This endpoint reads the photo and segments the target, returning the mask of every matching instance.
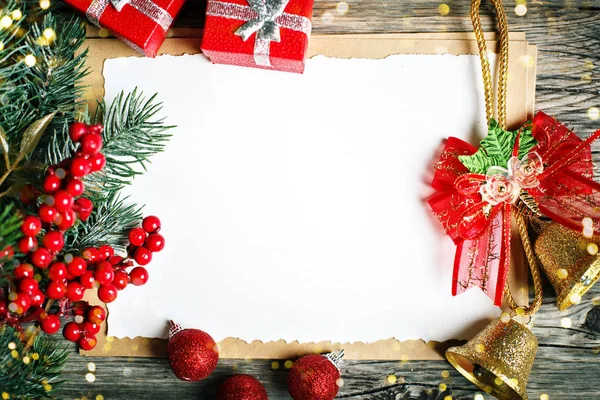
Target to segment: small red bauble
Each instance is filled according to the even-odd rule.
[[[67,278],[67,268],[65,264],[61,262],[54,262],[50,267],[48,271],[48,276],[51,280],[56,281],[61,281]]]
[[[112,283],[115,275],[114,270],[111,264],[106,261],[102,261],[96,268],[94,275],[95,279],[102,285],[106,285]]]
[[[16,267],[13,272],[13,275],[15,279],[22,279],[28,277],[33,277],[34,275],[34,269],[32,265],[27,263],[23,263]]]
[[[268,400],[268,396],[265,388],[257,379],[249,375],[234,375],[223,382],[217,394],[217,400]]]
[[[161,227],[161,223],[158,217],[154,216],[149,216],[145,218],[144,218],[142,222],[142,228],[148,233],[154,233],[159,231]]]
[[[95,285],[94,271],[88,270],[83,273],[79,279],[82,286],[87,289],[92,289]]]
[[[67,284],[65,296],[72,302],[82,300],[83,296],[84,296],[85,290],[83,286],[79,283],[75,281],[72,281]]]
[[[35,237],[31,237],[25,236],[18,241],[18,245],[19,251],[23,254],[27,254],[37,249],[37,240]]]
[[[171,321],[171,327],[169,333],[169,339],[167,347],[168,362],[175,376],[184,381],[198,381],[207,377],[213,372],[217,365],[219,357],[217,345],[211,336],[205,332],[197,329],[184,329],[179,325]]]
[[[59,212],[64,212],[72,208],[74,203],[73,195],[64,190],[58,190],[54,195],[54,208]]]
[[[64,326],[63,331],[63,336],[68,340],[74,342],[78,341],[81,335],[81,332],[79,327],[77,323],[73,322],[69,322]]]
[[[67,264],[68,273],[75,277],[81,276],[86,272],[87,266],[87,262],[81,257],[73,257],[73,260]]]
[[[37,281],[33,278],[23,278],[19,283],[19,290],[25,293],[30,294],[35,291],[37,291],[39,286]]]
[[[135,250],[134,254],[134,258],[137,263],[142,266],[146,265],[150,263],[152,259],[152,252],[144,247],[139,247]]]
[[[25,236],[33,237],[37,235],[40,231],[42,226],[41,220],[34,216],[30,215],[25,217],[22,224],[21,229]]]
[[[68,182],[68,183],[66,187],[66,191],[74,197],[77,197],[84,193],[84,185],[82,181],[78,179],[73,179]]]
[[[81,151],[86,154],[91,155],[96,153],[101,150],[102,146],[102,138],[99,134],[95,133],[88,133],[83,136],[80,141],[81,145]]]
[[[105,156],[101,153],[96,153],[98,154],[91,155],[89,160],[91,164],[91,170],[92,172],[96,172],[102,170],[106,164],[106,160]]]
[[[34,307],[39,307],[44,303],[45,299],[45,297],[42,291],[38,290],[36,290],[30,294],[31,306]]]
[[[40,325],[42,330],[47,334],[53,334],[57,332],[60,328],[60,321],[59,317],[53,314],[48,314],[45,318],[40,321]]]
[[[88,131],[88,126],[81,122],[75,122],[71,124],[69,131],[70,138],[75,142],[78,142],[84,134],[85,135]]]
[[[93,306],[88,310],[87,315],[87,319],[92,323],[99,325],[106,320],[106,313],[103,307],[99,306]]]
[[[58,212],[57,211],[54,207],[49,206],[45,204],[41,204],[38,210],[38,215],[41,221],[47,223],[52,223],[54,222]]]
[[[102,302],[106,303],[110,303],[114,301],[117,297],[117,289],[115,285],[111,284],[106,284],[108,285],[101,285],[98,289],[98,297]]]
[[[145,247],[149,250],[153,252],[159,252],[164,249],[165,243],[163,236],[157,233],[153,233],[148,236],[145,242]]]
[[[60,282],[52,281],[48,283],[46,290],[46,296],[52,300],[56,300],[60,299],[64,297],[66,293],[66,286]]]
[[[45,178],[43,184],[43,191],[48,194],[53,193],[60,188],[61,182],[61,181],[56,175],[52,174],[45,176]]]
[[[96,346],[97,342],[95,335],[94,335],[90,333],[84,333],[79,339],[77,342],[79,348],[85,351],[87,351],[91,350]]]
[[[118,290],[123,290],[128,284],[128,274],[124,272],[116,272],[115,271],[114,276],[112,283],[116,286]]]
[[[62,233],[58,231],[48,231],[44,236],[42,240],[43,245],[50,251],[56,253],[63,249],[64,245],[64,237]]]
[[[142,267],[136,267],[130,271],[129,276],[130,282],[135,286],[141,286],[145,284],[148,280],[149,277],[146,269]]]
[[[52,260],[52,257],[50,253],[46,248],[40,247],[31,254],[31,260],[34,265],[38,267],[43,269],[47,268]]]
[[[302,357],[295,362],[288,375],[288,389],[291,396],[294,400],[311,400],[315,399],[324,400],[333,400],[336,396],[339,390],[338,381],[340,377],[339,362],[343,356],[343,350],[337,353],[331,353],[324,355],[309,355]]]
[[[143,228],[137,227],[138,228],[133,228],[129,233],[129,239],[130,243],[134,246],[142,246],[144,243],[146,239],[146,233]]]

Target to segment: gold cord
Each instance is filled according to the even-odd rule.
[[[528,264],[531,270],[534,289],[534,299],[531,305],[527,307],[520,307],[515,301],[511,293],[508,282],[507,280],[505,291],[505,298],[511,310],[516,311],[517,309],[521,309],[524,316],[530,316],[534,314],[538,311],[542,304],[543,290],[540,272],[534,252],[532,248],[531,242],[529,237],[527,217],[520,212],[516,212],[516,221]]]
[[[508,51],[509,47],[507,18],[501,0],[490,0],[494,7],[497,15],[499,31],[500,51],[500,56],[498,76],[498,94],[497,98],[498,104],[497,120],[502,129],[506,129],[506,111],[507,89],[508,65]],[[484,83],[484,87],[486,110],[486,117],[489,123],[494,116],[494,105],[493,82],[484,34],[481,24],[480,13],[481,0],[472,0],[471,11],[471,18],[478,46],[482,69],[482,74]]]

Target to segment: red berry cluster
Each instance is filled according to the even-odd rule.
[[[18,250],[28,259],[16,267],[13,275],[15,287],[8,296],[9,303],[6,310],[18,316],[26,314],[31,308],[40,309],[46,298],[57,300],[66,296],[70,301],[80,300],[83,295],[83,288],[72,279],[76,276],[67,271],[67,267],[61,262],[54,262],[58,253],[62,251],[64,246],[64,232],[73,226],[78,218],[84,221],[89,217],[93,209],[93,204],[88,198],[81,197],[84,191],[84,184],[79,178],[92,172],[99,171],[105,164],[105,158],[100,152],[102,145],[102,126],[98,125],[89,126],[82,123],[74,123],[70,129],[70,135],[73,140],[80,143],[78,151],[73,157],[47,169],[42,185],[42,193],[38,196],[42,203],[37,208],[37,215],[27,215],[23,220],[21,230],[24,236],[18,243]],[[39,287],[40,275],[35,280],[35,267],[46,271],[51,280],[44,290]],[[5,302],[0,302],[0,318],[5,307]],[[38,194],[37,190],[29,188],[28,193]],[[41,310],[34,310],[37,314]]]
[[[99,333],[101,324],[106,320],[106,311],[100,306],[89,306],[84,308],[83,312],[75,316],[74,321],[66,323],[63,329],[63,335],[66,339],[77,343],[80,348],[84,350],[92,350],[97,344],[96,334]],[[41,325],[44,332],[44,321]]]

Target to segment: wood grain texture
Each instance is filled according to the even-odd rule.
[[[588,119],[587,110],[600,105],[600,1],[580,1],[536,0],[528,2],[528,13],[523,17],[517,17],[513,10],[515,2],[506,1],[511,31],[526,31],[528,41],[539,46],[536,108],[556,117],[584,137],[600,127],[600,120]],[[61,399],[94,399],[100,393],[108,400],[155,399],[213,399],[216,389],[225,377],[235,373],[249,373],[259,378],[266,385],[271,400],[288,399],[285,367],[273,371],[269,361],[229,360],[221,362],[213,377],[199,383],[183,383],[173,377],[165,359],[133,358],[84,358],[73,352],[63,376],[67,380]],[[562,312],[555,307],[555,294],[546,282],[544,304],[537,316],[534,331],[539,340],[540,346],[528,388],[530,399],[537,400],[545,392],[551,400],[600,399],[600,359],[599,309],[595,307],[594,297],[600,299],[600,283],[588,293],[581,304]],[[407,1],[397,0],[346,0],[350,8],[344,16],[337,13],[335,1],[316,0],[314,11],[314,33],[445,32],[470,31],[469,1],[447,1],[451,13],[442,17],[438,11],[439,2],[424,0]],[[445,362],[410,361],[406,362],[350,361],[343,365],[343,385],[339,398],[393,400],[407,399],[442,399],[451,392],[453,399],[473,399],[478,391]],[[202,27],[205,0],[189,0],[177,22],[178,27]],[[487,3],[482,11],[484,29],[494,29],[491,8]],[[90,383],[85,380],[88,362],[96,363],[95,382]],[[449,393],[425,395],[424,390],[436,390],[442,382],[447,385]],[[596,165],[600,165],[600,147],[595,147]],[[560,321],[570,318],[571,328],[563,328]],[[386,379],[392,374],[398,379],[393,384]],[[449,378],[442,378],[442,371],[449,371]]]

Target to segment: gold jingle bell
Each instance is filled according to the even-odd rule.
[[[600,244],[600,240],[597,236],[590,239],[584,237],[582,233],[566,228],[559,224],[552,222],[544,228],[535,243],[534,250],[546,275],[557,293],[557,308],[563,310],[581,301],[581,297],[587,292],[600,277],[600,256],[595,254]]]
[[[526,385],[537,351],[538,341],[528,327],[512,319],[505,323],[499,319],[494,321],[463,346],[449,348],[446,352],[446,358],[463,376],[486,392],[502,400],[527,400]]]

